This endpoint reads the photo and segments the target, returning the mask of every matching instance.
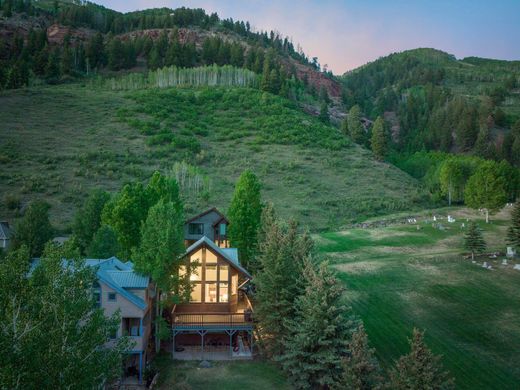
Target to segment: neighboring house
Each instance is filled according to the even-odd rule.
[[[252,307],[246,293],[246,286],[251,279],[249,272],[240,265],[237,248],[228,248],[225,227],[223,236],[215,236],[214,232],[219,232],[219,226],[228,225],[227,218],[215,209],[211,209],[186,222],[185,229],[185,239],[189,245],[185,253],[186,265],[179,270],[180,276],[185,275],[187,266],[191,263],[191,272],[190,279],[192,286],[190,303],[182,303],[173,307],[171,320],[173,335],[173,358],[185,360],[200,359],[252,358],[253,336]],[[203,224],[196,234],[189,228],[190,224]],[[199,236],[197,240],[193,241],[195,236]],[[225,247],[220,246],[225,242]]]
[[[9,246],[12,234],[12,230],[10,227],[9,223],[5,221],[1,221],[0,224],[0,249],[7,249]]]
[[[133,269],[133,263],[121,261],[115,257],[107,259],[86,259],[86,265],[97,269],[96,273],[98,278],[93,287],[93,294],[97,306],[103,308],[106,316],[110,316],[119,311],[121,322],[118,330],[107,343],[108,347],[116,339],[122,336],[130,336],[132,347],[123,363],[125,378],[134,377],[141,385],[143,377],[143,371],[149,356],[149,343],[152,325],[152,312],[153,300],[155,292],[154,287],[149,277],[137,274]],[[40,259],[33,259],[32,270],[38,265]]]
[[[225,216],[220,211],[215,208],[210,208],[202,213],[186,221],[184,225],[184,231],[186,246],[189,246],[196,242],[202,237],[206,237],[213,241],[218,246],[222,248],[228,248],[229,244],[227,236],[227,230],[229,222]]]

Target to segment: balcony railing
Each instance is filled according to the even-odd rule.
[[[252,313],[245,312],[247,313],[234,313],[230,314],[226,313],[174,313],[173,318],[172,325],[174,329],[243,329],[250,329],[253,325]]]

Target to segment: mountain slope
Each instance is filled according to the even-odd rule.
[[[515,125],[520,118],[520,61],[507,61],[491,60],[472,57],[459,60],[447,53],[432,49],[416,49],[399,53],[395,53],[372,62],[342,76],[345,103],[349,106],[359,104],[370,120],[382,114],[392,125],[392,134],[398,151],[412,152],[424,149],[457,152],[472,152],[485,158],[508,159],[513,164],[511,148],[517,137],[520,145],[520,134],[516,134]],[[478,149],[478,137],[482,138],[482,145],[489,139],[493,140],[497,147],[484,155]]]
[[[3,168],[0,178],[0,216],[16,217],[16,207],[34,199],[45,199],[53,205],[51,213],[56,225],[66,230],[77,207],[92,188],[99,187],[115,192],[127,180],[147,180],[155,169],[169,172],[176,162],[185,161],[199,168],[209,181],[209,189],[200,197],[188,197],[188,212],[210,205],[226,208],[231,197],[235,180],[244,168],[250,167],[258,174],[263,184],[263,199],[273,201],[280,214],[285,217],[294,217],[315,230],[338,226],[367,216],[412,208],[424,201],[417,182],[397,168],[374,160],[370,152],[351,144],[336,128],[324,125],[315,118],[303,113],[290,101],[274,95],[247,88],[186,88],[117,92],[76,84],[8,91],[0,95],[0,157]]]

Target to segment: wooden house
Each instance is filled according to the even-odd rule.
[[[229,222],[218,210],[213,208],[187,221],[185,227],[185,240],[188,245],[185,254],[186,265],[179,270],[180,275],[185,275],[187,269],[191,269],[190,280],[192,286],[190,302],[174,305],[171,315],[173,336],[173,357],[177,359],[214,359],[247,358],[252,357],[253,339],[252,305],[247,295],[247,286],[252,277],[240,263],[237,248],[229,248],[226,231]],[[190,224],[201,224],[200,230],[190,230]]]

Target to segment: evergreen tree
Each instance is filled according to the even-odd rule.
[[[308,234],[298,235],[296,223],[292,222],[287,225],[277,222],[272,205],[268,204],[263,210],[261,227],[259,231],[259,244],[255,262],[258,266],[254,279],[256,294],[255,317],[259,323],[259,329],[261,329],[263,346],[267,354],[273,356],[280,356],[284,350],[284,340],[289,336],[288,324],[285,319],[295,317],[295,299],[304,293],[303,277],[304,259],[310,256],[313,248],[313,243]]]
[[[476,155],[485,159],[492,159],[495,155],[494,150],[494,146],[491,135],[490,129],[485,125],[481,127],[478,135],[477,140],[475,144],[474,151]]]
[[[328,106],[326,102],[322,102],[320,109],[319,118],[323,123],[328,124],[330,123],[330,119],[328,110]]]
[[[343,360],[343,374],[339,388],[357,390],[370,390],[383,388],[383,381],[382,372],[378,362],[374,354],[376,350],[368,346],[368,338],[363,325],[360,325],[357,330],[353,333],[351,341],[349,345],[349,354]]]
[[[58,80],[61,76],[60,67],[60,55],[59,50],[60,49],[56,48],[51,51],[46,65],[45,72],[45,77],[49,80],[54,81]]]
[[[372,150],[375,156],[379,160],[384,160],[387,152],[387,139],[385,131],[384,120],[380,117],[378,117],[375,122],[372,132],[371,142]]]
[[[412,339],[410,341],[411,350],[409,354],[403,356],[399,359],[391,373],[390,385],[391,389],[408,390],[426,389],[435,390],[446,390],[454,388],[454,382],[447,371],[443,370],[440,357],[433,354],[428,348],[424,342],[424,333],[414,328]]]
[[[366,135],[365,131],[361,122],[361,111],[359,106],[355,104],[349,111],[347,119],[348,121],[348,128],[349,134],[351,138],[355,143],[360,144],[364,144]]]
[[[93,258],[104,259],[115,256],[119,253],[120,249],[116,233],[111,227],[107,225],[103,225],[94,233],[93,237],[86,250],[86,253],[89,258]]]
[[[235,189],[228,212],[228,216],[230,223],[228,231],[228,237],[232,246],[238,248],[240,260],[246,268],[253,272],[256,266],[253,263],[257,242],[257,236],[261,218],[262,208],[260,189],[261,187],[259,180],[253,172],[249,170],[245,170],[241,175],[236,184]]]
[[[107,47],[108,55],[108,65],[111,70],[119,70],[124,68],[125,56],[125,49],[123,44],[120,39],[116,38],[112,38]]]
[[[321,263],[317,269],[308,258],[305,262],[303,281],[305,288],[304,294],[296,298],[295,305],[296,316],[287,318],[289,333],[284,343],[285,351],[280,358],[282,366],[296,389],[312,389],[333,387],[339,384],[341,378],[342,358],[348,353],[348,342],[352,334],[353,324],[343,300],[344,289],[341,284],[330,270],[326,262]]]
[[[31,257],[36,257],[41,255],[45,245],[52,237],[54,232],[49,219],[49,213],[50,205],[42,201],[35,201],[30,203],[21,219],[16,226],[13,241],[13,247],[14,249],[26,246]]]
[[[266,56],[264,60],[263,66],[263,70],[260,84],[260,88],[262,91],[269,92],[271,91],[270,81],[271,69],[271,63],[270,56]]]
[[[104,206],[110,200],[110,195],[106,192],[102,190],[94,190],[89,196],[82,207],[76,214],[73,226],[73,232],[77,239],[80,248],[83,253],[88,246],[89,246],[95,234],[101,226],[101,216]],[[117,252],[111,254],[115,255]]]
[[[486,223],[489,222],[489,213],[493,213],[503,207],[507,201],[506,184],[504,178],[501,176],[498,164],[492,161],[486,161],[481,164],[467,182],[465,190],[465,202],[467,206],[476,209],[486,209]]]
[[[520,252],[520,201],[518,201],[515,206],[512,212],[511,217],[511,224],[508,229],[507,238],[507,243],[515,248]]]
[[[473,221],[468,224],[467,230],[464,236],[464,245],[465,249],[469,250],[471,254],[473,261],[475,253],[480,254],[484,252],[486,248],[486,244],[483,238],[482,233],[477,224]]]

